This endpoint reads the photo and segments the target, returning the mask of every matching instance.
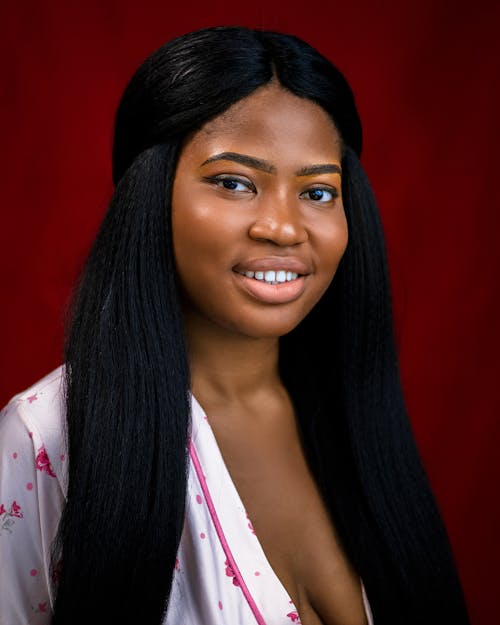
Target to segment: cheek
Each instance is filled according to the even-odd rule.
[[[316,232],[317,248],[320,264],[326,274],[332,277],[345,252],[348,242],[348,231],[347,220],[343,211],[341,215],[329,224],[323,224],[323,227]]]
[[[232,267],[235,263],[235,241],[240,240],[245,228],[236,211],[228,211],[227,207],[212,199],[208,199],[202,194],[196,195],[192,193],[173,195],[172,206],[172,227],[174,254],[177,271],[183,286],[189,290],[204,288],[204,284],[221,284],[227,279]]]
[[[194,261],[203,253],[203,248],[213,237],[213,218],[214,212],[204,200],[203,196],[193,191],[194,183],[189,190],[189,185],[185,185],[178,181],[174,186],[172,198],[172,228],[175,258],[180,264],[185,258]],[[196,249],[196,254],[191,253]]]
[[[190,254],[188,250],[199,249],[199,241],[198,241],[200,229],[196,222],[196,216],[193,212],[191,203],[185,200],[185,195],[182,188],[174,187],[174,192],[172,198],[172,235],[174,256],[177,272],[179,276],[181,285],[186,288],[186,278],[192,275],[196,275],[196,262],[198,258],[199,254]]]

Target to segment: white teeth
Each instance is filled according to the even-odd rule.
[[[290,271],[280,270],[270,270],[265,272],[261,271],[246,271],[241,273],[247,277],[256,279],[260,281],[265,281],[270,284],[274,284],[274,285],[294,280],[298,278],[299,274]]]

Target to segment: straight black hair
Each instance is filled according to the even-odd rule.
[[[293,94],[316,102],[328,113],[343,139],[343,195],[350,240],[335,277],[321,301],[296,329],[280,339],[280,372],[294,404],[308,460],[348,556],[365,584],[376,625],[468,624],[467,611],[445,528],[414,442],[401,388],[393,325],[390,288],[383,233],[375,200],[359,160],[362,144],[361,126],[351,90],[341,73],[311,46],[294,36],[237,27],[215,27],[183,35],[162,46],[141,65],[126,88],[117,113],[113,154],[114,194],[76,290],[65,351],[67,428],[69,451],[69,488],[52,561],[62,556],[53,621],[56,625],[122,623],[161,624],[168,604],[175,561],[184,521],[190,418],[189,399],[190,377],[172,245],[171,220],[171,189],[184,138],[240,100],[274,79]]]

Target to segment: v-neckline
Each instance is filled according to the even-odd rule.
[[[252,562],[259,563],[261,572],[265,572],[274,582],[281,595],[281,600],[275,601],[283,606],[287,605],[290,612],[288,618],[292,614],[296,614],[298,619],[292,622],[300,623],[298,610],[285,586],[272,566],[252,525],[244,504],[228,469],[207,414],[195,396],[191,393],[192,406],[191,441],[198,453],[205,471],[209,466],[213,465],[214,459],[207,459],[203,462],[204,452],[213,453],[215,457],[215,462],[232,492],[231,496],[236,506],[244,514],[238,515],[240,533],[237,540],[231,541],[231,547],[240,566],[246,573],[245,577],[250,580],[253,576],[249,575],[251,567],[248,562],[248,556],[244,557],[241,554],[242,548],[241,537],[247,536],[243,543],[249,544],[252,535],[250,551],[254,557]],[[360,582],[365,613],[369,625],[373,625],[373,617],[362,579],[360,577]],[[207,450],[205,446],[197,445],[198,434],[204,427],[212,449]],[[235,520],[221,518],[221,523],[224,529]],[[258,605],[262,604],[264,597],[254,592]],[[267,609],[264,614],[268,615]]]
[[[191,441],[194,445],[200,459],[204,472],[209,471],[208,467],[214,464],[218,467],[231,491],[231,499],[235,502],[234,507],[242,511],[237,520],[240,530],[238,541],[231,541],[231,548],[240,569],[244,570],[246,574],[242,571],[244,577],[250,581],[253,577],[250,569],[256,568],[257,572],[269,579],[273,580],[273,593],[278,588],[283,600],[275,597],[277,604],[287,605],[290,612],[298,611],[290,595],[271,564],[253,527],[243,502],[229,471],[211,425],[207,414],[194,395],[192,393],[192,424]],[[249,545],[249,551],[254,557],[254,568],[248,560],[248,556],[241,555],[244,544]],[[212,449],[207,449],[205,441],[203,446],[197,442],[199,432],[203,437],[207,436]],[[224,531],[233,519],[225,519],[223,514],[218,514]],[[203,462],[204,452],[213,453],[216,457],[209,462]],[[254,593],[258,606],[262,604],[264,598]],[[206,426],[206,433],[200,432]]]

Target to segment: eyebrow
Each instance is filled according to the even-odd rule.
[[[299,170],[296,174],[298,176],[305,176],[317,174],[332,173],[337,173],[341,175],[343,173],[339,165],[333,164],[317,164],[315,165],[307,166]]]
[[[202,164],[202,166],[215,161],[224,160],[233,161],[267,173],[276,174],[276,167],[267,161],[243,154],[234,152],[223,152],[214,155],[205,160]],[[329,173],[336,173],[341,175],[342,171],[340,167],[336,164],[324,163],[326,164],[316,164],[304,167],[296,172],[295,176],[304,176]]]

